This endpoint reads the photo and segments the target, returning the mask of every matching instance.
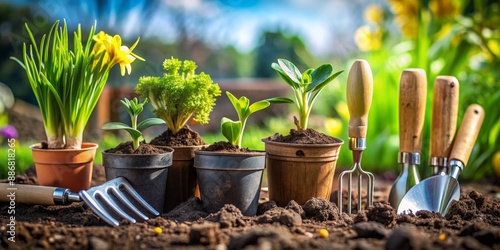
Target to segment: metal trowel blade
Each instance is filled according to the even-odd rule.
[[[441,215],[445,216],[453,200],[459,200],[460,196],[460,189],[458,181],[454,178],[447,175],[439,175],[437,176],[433,176],[422,181],[410,189],[405,195],[398,206],[397,213],[399,214],[411,212],[415,213],[421,210],[426,210],[440,213]]]

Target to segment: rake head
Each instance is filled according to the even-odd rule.
[[[126,179],[122,177],[118,177],[103,184],[89,189],[80,191],[79,195],[82,199],[99,217],[112,226],[119,226],[122,219],[129,221],[130,223],[134,223],[147,220],[151,217],[155,217],[161,214],[151,206],[137,193]]]

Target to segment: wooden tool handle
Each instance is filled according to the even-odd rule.
[[[349,126],[349,137],[354,138],[366,138],[368,121],[368,113],[371,105],[373,93],[373,79],[371,69],[367,61],[358,59],[353,64],[350,69],[347,82],[347,90],[346,95],[347,103],[350,115]]]
[[[459,96],[459,84],[457,79],[452,76],[438,76],[434,83],[433,105],[432,112],[432,123],[430,139],[430,157],[448,157],[451,151],[453,140],[456,132]]]
[[[400,80],[399,113],[400,141],[400,152],[411,152],[420,153],[421,149],[423,124],[424,124],[425,108],[426,103],[427,87],[426,72],[422,69],[407,69],[402,72]]]
[[[450,160],[459,160],[466,166],[480,130],[482,123],[484,119],[484,110],[479,104],[473,104],[469,105],[464,116],[460,127],[452,150],[450,156]]]
[[[32,204],[43,205],[55,205],[53,195],[56,187],[50,187],[34,185],[24,185],[20,184],[10,185],[6,183],[0,183],[0,201],[9,202],[14,198],[16,203]]]

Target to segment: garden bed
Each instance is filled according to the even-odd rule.
[[[102,221],[82,202],[66,206],[48,206],[16,204],[15,210],[16,228],[15,242],[8,241],[7,226],[9,222],[7,203],[0,203],[1,214],[0,218],[1,248],[16,249],[153,249],[172,248],[195,249],[356,249],[414,249],[500,249],[500,186],[492,184],[462,184],[462,198],[451,207],[449,214],[445,217],[429,212],[421,212],[416,215],[398,215],[386,202],[389,185],[377,182],[375,205],[367,211],[351,215],[339,214],[335,203],[320,199],[312,199],[302,206],[292,202],[285,208],[276,207],[272,201],[266,201],[266,192],[263,192],[257,216],[243,217],[240,211],[232,205],[227,205],[215,214],[207,214],[202,210],[200,201],[194,197],[168,213],[141,223],[124,225],[114,228],[109,226]],[[17,177],[17,183],[36,184],[36,179],[33,175],[33,170],[29,169],[26,175]],[[93,186],[104,182],[104,172],[102,166],[95,166]],[[329,237],[322,238],[319,233],[319,229],[328,229]],[[154,232],[155,227],[161,227],[163,231],[160,235]]]

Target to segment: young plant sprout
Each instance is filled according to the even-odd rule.
[[[143,107],[148,101],[147,97],[143,102],[139,103],[137,97],[130,101],[126,98],[122,99],[124,100],[120,100],[121,103],[125,108],[129,114],[131,119],[131,126],[128,126],[127,124],[119,122],[113,122],[107,123],[102,126],[102,129],[107,130],[125,130],[129,133],[132,138],[133,147],[135,151],[139,146],[139,142],[142,137],[142,131],[151,126],[156,125],[165,124],[164,120],[157,118],[149,118],[137,124],[137,119],[139,115],[143,110]]]
[[[236,111],[238,115],[239,121],[233,121],[229,118],[223,117],[221,121],[221,131],[224,136],[228,141],[230,143],[241,148],[242,137],[243,133],[248,117],[252,114],[256,112],[264,109],[270,106],[270,101],[264,100],[258,101],[250,105],[250,101],[247,97],[243,96],[238,99],[232,94],[228,91],[225,92],[231,102]]]
[[[270,103],[290,103],[295,105],[299,114],[299,120],[294,116],[294,122],[298,130],[302,130],[307,129],[309,116],[315,100],[323,88],[344,71],[333,72],[333,66],[330,64],[324,64],[315,69],[311,68],[302,73],[299,70],[293,63],[285,59],[278,59],[278,63],[272,63],[271,67],[276,70],[278,74],[286,83],[292,87],[295,98],[295,100],[284,97],[278,97],[267,99]]]
[[[163,67],[167,73],[161,77],[144,76],[139,79],[139,83],[136,88],[136,92],[143,98],[149,98],[155,110],[154,111],[157,116],[165,121],[169,130],[175,134],[182,129],[193,115],[193,120],[201,124],[206,124],[209,120],[209,115],[216,101],[215,97],[220,96],[221,92],[218,84],[214,84],[209,75],[204,73],[196,74],[194,70],[198,67],[194,61],[186,60],[182,62],[174,58],[164,60]]]

